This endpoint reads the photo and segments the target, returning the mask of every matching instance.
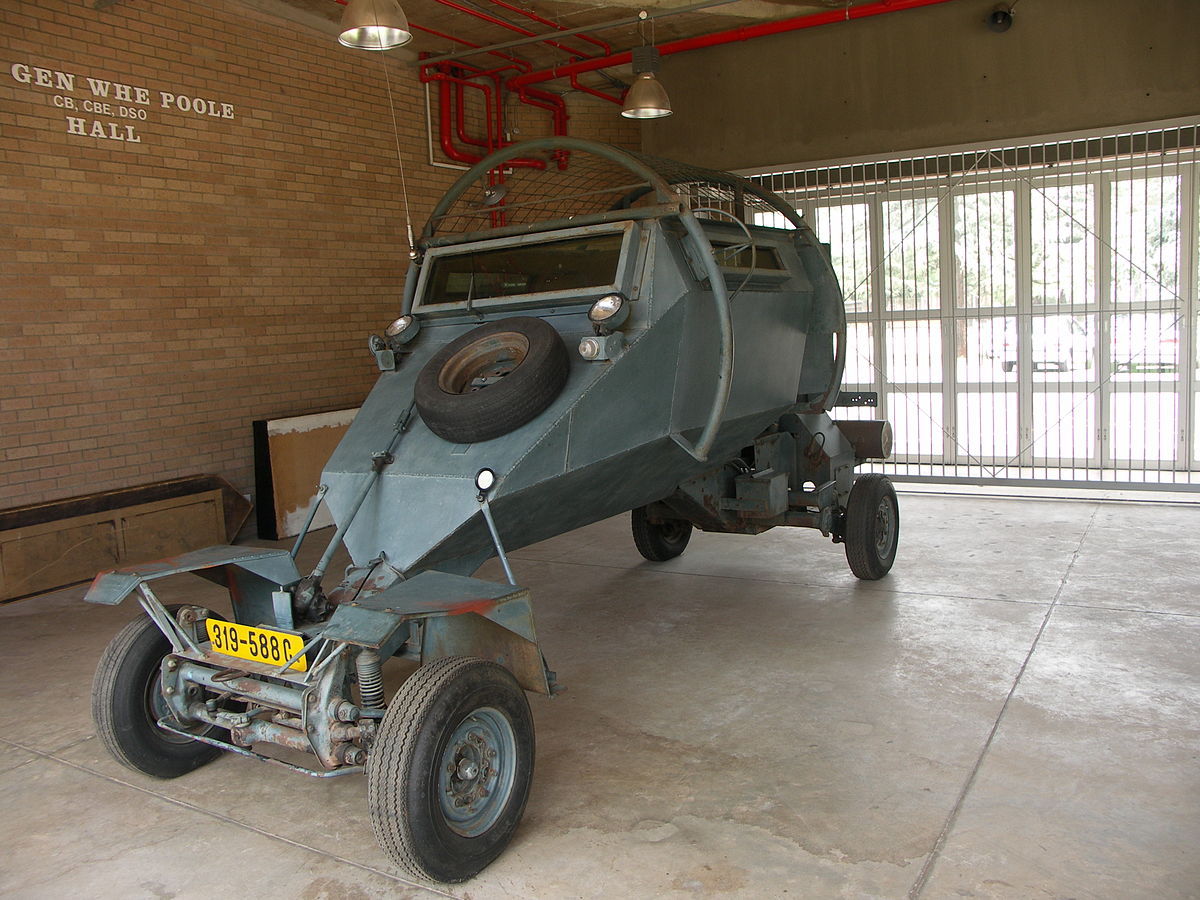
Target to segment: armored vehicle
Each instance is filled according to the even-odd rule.
[[[408,873],[435,881],[462,882],[502,852],[522,817],[534,766],[534,732],[526,691],[551,695],[557,686],[539,648],[529,593],[517,583],[505,552],[631,510],[633,539],[644,558],[662,562],[683,552],[693,531],[757,534],[779,525],[808,527],[845,544],[849,566],[859,578],[882,578],[896,555],[899,519],[895,493],[885,476],[854,473],[859,462],[888,456],[892,438],[887,422],[829,416],[838,402],[870,406],[870,396],[846,397],[839,390],[846,346],[842,296],[826,249],[789,204],[750,181],[566,137],[507,147],[464,174],[436,207],[412,254],[398,319],[368,341],[379,379],[325,468],[320,493],[338,526],[316,567],[302,574],[290,550],[224,546],[97,576],[86,599],[111,605],[134,594],[147,613],[120,632],[102,656],[94,684],[93,709],[98,732],[117,760],[155,777],[177,777],[229,751],[324,777],[366,771],[369,816],[379,844]],[[190,571],[229,589],[232,621],[198,606],[166,606],[153,589],[157,578]],[[390,697],[384,687],[382,665],[394,656],[420,663]],[[340,580],[326,577],[335,549],[344,544],[353,562]],[[499,556],[506,583],[470,577],[491,556]]]

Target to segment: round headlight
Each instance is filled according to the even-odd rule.
[[[485,467],[479,470],[476,475],[475,480],[476,487],[479,492],[484,493],[488,492],[495,484],[497,479],[495,471]]]
[[[618,294],[611,294],[600,298],[589,309],[588,317],[593,324],[607,328],[617,328],[625,321],[629,312],[629,306],[625,298]]]
[[[408,342],[416,335],[419,329],[419,324],[414,316],[406,314],[393,321],[385,330],[385,334],[390,344],[394,347]]]

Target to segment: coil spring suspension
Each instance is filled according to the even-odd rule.
[[[382,663],[378,653],[374,650],[364,649],[359,654],[356,661],[356,665],[361,706],[365,708],[373,708],[377,709],[382,707],[384,697],[382,671]]]

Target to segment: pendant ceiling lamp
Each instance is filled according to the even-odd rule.
[[[341,18],[341,32],[338,39],[342,45],[358,49],[378,51],[387,50],[404,45],[413,39],[406,16],[397,0],[350,0]]]
[[[640,46],[632,50],[635,79],[626,95],[621,115],[626,118],[647,119],[670,116],[673,112],[666,91],[654,75],[658,68],[659,53],[654,46]]]

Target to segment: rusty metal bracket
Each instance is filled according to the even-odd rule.
[[[195,734],[181,728],[169,718],[158,720],[158,727],[175,734],[216,747],[223,750],[267,762],[298,773],[319,778],[328,778],[361,773],[365,771],[365,766],[345,766],[331,770],[318,770],[291,763],[256,752],[250,749],[209,737]]]

